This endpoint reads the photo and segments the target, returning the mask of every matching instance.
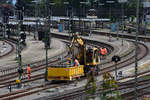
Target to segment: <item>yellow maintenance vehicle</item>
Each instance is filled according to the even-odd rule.
[[[75,34],[74,36],[73,34],[72,42],[69,48],[70,48],[70,53],[72,57],[70,57],[72,61],[69,61],[72,63],[67,64],[53,65],[48,67],[47,81],[48,80],[70,80],[70,81],[85,75],[92,69],[97,70],[98,68],[97,69],[97,64],[99,64],[99,62],[98,49],[94,47],[95,48],[86,48],[85,44],[82,38]],[[75,58],[77,58],[80,64],[79,66],[75,66],[72,62],[73,62]]]

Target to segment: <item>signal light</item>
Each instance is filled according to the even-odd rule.
[[[116,63],[121,60],[119,56],[113,56],[112,58],[112,62],[113,61]]]
[[[20,35],[20,41],[19,42],[23,44],[25,44],[26,34],[23,32],[21,32]]]

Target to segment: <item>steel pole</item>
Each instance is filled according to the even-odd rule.
[[[45,47],[46,51],[46,65],[45,78],[45,82],[49,80],[47,80],[48,68],[48,50],[47,43]],[[49,42],[47,40],[46,38],[46,42]],[[47,33],[46,32],[46,34],[47,34]]]
[[[117,26],[117,40],[119,40],[118,34],[119,28],[119,23]]]
[[[48,25],[46,24],[49,24],[45,21],[46,30],[45,35],[45,44],[46,58],[46,62],[45,75],[45,82],[49,80],[47,80],[48,68],[48,44],[47,46],[48,42],[47,44],[48,40],[48,31],[47,27]],[[46,0],[45,8],[46,12],[45,17],[46,18],[48,14],[48,9],[47,4],[48,4]]]
[[[145,20],[144,23],[145,21],[144,30],[145,37],[146,37],[146,33],[147,29],[146,30],[147,24],[147,20],[146,16],[147,14],[147,10],[143,15],[145,16],[143,16]],[[147,41],[145,38],[145,43]],[[143,12],[144,12],[144,11],[143,10]]]
[[[49,10],[50,11],[49,22],[50,22],[49,25],[49,41],[50,43],[49,44],[51,44],[51,35],[52,27],[51,29],[52,19],[52,13],[53,15],[52,10],[51,4]],[[49,46],[50,49],[50,45]]]
[[[91,23],[92,20],[91,18],[90,23],[90,37],[92,34],[91,28],[92,30],[92,24],[91,26],[92,22]]]
[[[18,50],[17,48],[18,52],[18,60],[19,70],[23,69],[22,68],[22,62],[21,49],[21,37],[20,36],[21,28],[22,22],[23,24],[22,20],[19,19],[18,24]],[[20,87],[21,85],[21,78],[22,74],[20,73],[19,72],[19,77],[18,78],[20,81]],[[19,14],[23,13],[21,12],[23,11],[19,10],[18,14]],[[19,12],[20,12],[21,13],[19,13]]]
[[[36,10],[35,14],[36,22],[36,28],[35,37],[35,41],[37,39],[38,31],[38,17],[37,19],[38,15],[37,12],[38,14],[37,2],[36,2],[35,6]]]
[[[115,77],[116,81],[118,76],[117,75],[117,63],[115,61]]]
[[[109,5],[109,13],[110,23],[110,27],[109,40],[107,41],[111,42],[111,2]]]
[[[80,29],[81,23],[81,17],[80,19],[81,15],[81,10],[80,12],[81,5],[79,5],[79,29],[78,27],[79,31],[79,34],[81,34],[81,27]]]
[[[67,18],[69,18],[68,14],[69,16],[68,11],[68,4],[67,6],[67,13],[66,11],[67,15],[66,13]],[[70,39],[70,34],[69,30],[67,31],[69,35],[69,41]],[[67,22],[67,28],[69,24],[69,19]]]
[[[71,11],[70,14],[68,12],[69,16],[68,15],[69,19],[68,24],[69,28],[68,26],[69,30],[68,28],[69,32],[69,39],[71,42]]]
[[[124,3],[121,4],[122,8],[121,6],[122,10],[122,47],[123,45],[123,38],[124,28],[123,24],[124,26],[123,22],[124,24]]]
[[[4,40],[6,36],[6,23],[4,23]]]
[[[146,20],[145,23],[144,28],[145,40],[146,43],[147,39],[146,41],[146,36],[147,32],[146,34],[147,28],[146,30],[147,24]]]
[[[137,80],[138,68],[138,57],[137,59],[138,55],[138,41],[139,27],[139,0],[137,0],[136,7],[137,11],[136,12],[136,38],[135,45],[136,43],[135,57],[135,89],[134,87],[135,91],[135,100],[137,100],[138,93],[137,90],[137,84],[138,78]]]

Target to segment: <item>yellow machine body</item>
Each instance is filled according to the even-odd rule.
[[[89,68],[95,66],[99,63],[98,56],[98,50],[97,48],[93,48],[90,50],[92,54],[93,55],[89,57],[91,58],[89,58],[88,51],[87,53],[88,49],[87,48],[87,51],[83,40],[80,36],[79,38],[77,35],[73,37],[72,42],[70,46],[70,54],[74,54],[74,56],[76,56],[79,61],[80,65],[81,66],[77,66],[71,65],[73,66],[61,65],[61,64],[58,66],[51,66],[48,68],[48,72],[47,79],[50,80],[71,80],[69,81],[76,79],[78,77],[84,76],[84,74],[85,74],[91,69]],[[89,62],[88,58],[89,59],[91,59]],[[71,61],[73,59],[72,57]]]
[[[89,66],[95,66],[100,63],[99,62],[98,49],[96,48],[92,48],[91,51],[92,49],[91,56],[90,58],[89,57],[89,55],[88,55],[86,51],[86,65]],[[90,60],[88,59],[91,59],[92,60]]]
[[[76,79],[78,77],[84,76],[84,66],[82,65],[78,66],[68,67],[67,68],[61,67],[49,67],[48,70],[48,74],[47,79],[50,80],[71,80],[69,81]]]

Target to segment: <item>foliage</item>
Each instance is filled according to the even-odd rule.
[[[80,2],[86,2],[86,0],[47,0],[47,2],[51,3],[49,2],[54,3],[55,3],[55,6],[64,6],[64,2],[69,2],[69,6],[70,5],[76,8],[79,8],[80,4]],[[94,0],[89,0],[91,4],[92,3],[93,3]],[[42,0],[41,4],[43,4],[45,1],[46,0]]]
[[[131,22],[133,22],[135,18],[135,16],[131,16]]]
[[[103,88],[102,95],[101,98],[100,96],[101,100],[122,100],[120,94],[119,96],[118,86],[116,84],[117,82],[112,75],[108,72],[108,73],[103,74],[103,80],[102,86]],[[86,93],[90,95],[92,95],[92,99],[94,100],[95,96],[94,96],[96,92],[96,87],[97,89],[96,85],[96,81],[94,76],[95,76],[94,72],[90,72],[87,74],[88,80],[87,78],[87,83],[85,87]],[[86,98],[86,99],[90,99],[88,95]]]
[[[92,95],[92,99],[94,100],[95,96],[94,98],[94,94],[96,93],[96,87],[95,76],[94,78],[95,74],[95,73],[91,71],[91,73],[90,71],[87,75],[88,79],[87,81],[88,81],[85,87],[86,93]],[[86,98],[89,99],[89,97]]]
[[[25,2],[23,3],[29,4],[33,2],[35,0],[22,0]]]
[[[116,85],[116,81],[115,81],[113,76],[109,73],[105,73],[103,76],[103,85],[102,83],[103,91],[103,97],[102,95],[101,99],[106,100],[122,100],[120,94],[119,96],[118,86]]]
[[[112,23],[116,22],[116,18],[113,16],[111,16],[111,22],[114,22]]]
[[[8,1],[4,0],[0,0],[0,4],[6,3]]]
[[[130,2],[128,4],[129,9],[136,9],[136,1],[138,0],[130,0]],[[142,2],[140,2],[140,8],[142,8]]]
[[[136,8],[136,0],[132,0],[132,2],[131,0],[128,6],[130,8]]]

